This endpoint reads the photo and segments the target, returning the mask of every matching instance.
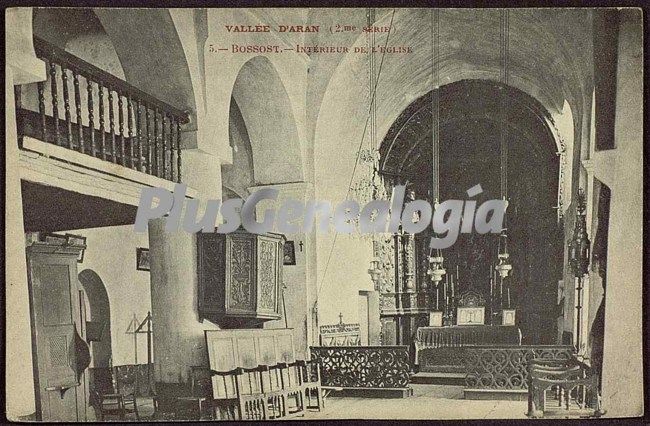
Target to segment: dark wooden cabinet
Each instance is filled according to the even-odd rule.
[[[282,275],[284,236],[276,234],[252,234],[242,230],[227,234],[207,233],[197,233],[198,275],[198,309],[201,319],[207,319],[224,328],[258,325],[265,321],[280,319],[279,298]]]

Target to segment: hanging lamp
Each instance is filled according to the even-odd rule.
[[[440,155],[439,128],[440,113],[439,108],[439,93],[435,92],[438,88],[439,76],[439,13],[438,9],[432,9],[431,18],[431,42],[432,50],[431,54],[432,60],[431,64],[432,70],[431,108],[432,112],[432,195],[434,212],[439,204]],[[428,257],[429,267],[427,273],[435,287],[441,281],[446,272],[443,265],[444,258],[440,249],[431,249]]]
[[[500,168],[501,196],[503,200],[507,202],[508,198],[507,176],[508,174],[508,142],[505,136],[504,123],[505,119],[504,112],[504,108],[503,93],[501,93],[500,102],[500,112],[501,116],[500,125]],[[508,83],[508,66],[509,34],[509,10],[501,10],[500,49],[502,63],[501,76],[501,81],[505,87]],[[506,278],[512,270],[512,266],[509,259],[509,255],[507,245],[507,227],[504,226],[499,236],[498,247],[498,262],[495,268],[501,278]],[[507,217],[504,213],[504,225]]]

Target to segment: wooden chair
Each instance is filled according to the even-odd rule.
[[[277,412],[269,413],[269,401],[273,401],[273,412],[275,409],[275,394],[265,393],[264,388],[263,371],[269,372],[268,367],[262,366],[254,368],[239,368],[235,370],[235,379],[237,398],[237,407],[239,420],[267,420],[273,418],[277,418]]]
[[[278,364],[273,366],[261,365],[257,367],[260,371],[261,375],[262,392],[266,398],[268,410],[269,419],[279,419],[287,416],[287,399],[283,385],[282,376],[282,366],[287,364]]]
[[[220,420],[234,420],[238,418],[239,404],[239,384],[237,376],[242,374],[239,368],[227,371],[220,371],[210,370],[212,378],[212,387],[213,391],[212,402],[215,419]]]
[[[117,399],[121,405],[120,418],[124,419],[127,413],[132,412],[135,414],[136,420],[140,420],[139,416],[137,404],[138,378],[137,365],[123,365],[119,366],[113,367],[113,375],[116,394],[120,396]]]
[[[176,402],[176,418],[186,420],[210,419],[214,416],[213,395],[211,380],[211,372],[208,367],[200,366],[190,366],[190,396],[185,396],[177,397]]]
[[[600,405],[600,398],[598,390],[598,376],[585,364],[575,359],[567,360],[531,360],[528,365],[528,416],[532,418],[553,417],[573,418],[600,417],[604,412]],[[554,406],[547,405],[546,394],[548,390],[554,390],[558,403]]]
[[[319,412],[325,405],[321,386],[320,363],[315,359],[304,361],[297,361],[296,363],[300,373],[300,381],[303,388],[303,393],[306,402],[305,409],[315,409]],[[313,403],[313,399],[315,399],[315,406]]]
[[[134,413],[137,421],[139,417],[137,403],[137,395],[138,383],[136,366],[132,365],[121,365],[107,370],[110,377],[105,377],[106,373],[101,374],[95,370],[93,380],[94,384],[91,396],[93,404],[98,412],[100,421],[104,420],[106,416],[113,415],[117,416],[121,419],[125,419],[128,413]]]
[[[115,393],[113,381],[112,371],[110,367],[92,367],[88,369],[89,379],[89,403],[95,410],[98,419],[102,419],[105,413],[102,410],[102,405],[103,395]]]
[[[281,383],[285,400],[287,404],[287,410],[286,415],[289,416],[299,415],[305,412],[304,399],[304,387],[302,386],[300,368],[298,361],[290,363],[279,363],[276,368],[280,370]]]

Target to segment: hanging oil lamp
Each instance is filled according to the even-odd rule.
[[[580,187],[578,194],[578,200],[575,227],[573,236],[569,246],[569,262],[574,276],[581,277],[588,273],[590,257],[590,243],[587,231],[585,211],[586,211],[586,204],[584,191]]]
[[[498,256],[498,263],[495,268],[501,278],[506,278],[509,274],[512,269],[509,259],[509,254],[507,248],[507,236],[505,228],[501,233],[499,237]]]
[[[436,287],[446,273],[446,271],[443,266],[444,258],[442,255],[441,250],[437,249],[434,257],[433,252],[429,257],[429,268],[427,272],[432,282]]]
[[[431,191],[434,213],[439,206],[440,190],[440,109],[438,94],[435,93],[436,88],[439,88],[439,63],[438,59],[439,47],[439,13],[437,9],[431,10],[432,40],[433,52],[431,65],[432,77],[431,99],[432,125],[432,191]],[[429,259],[428,257],[429,265],[427,272],[436,289],[438,284],[446,273],[446,271],[443,266],[444,258],[440,249],[430,250]]]

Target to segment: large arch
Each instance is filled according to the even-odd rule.
[[[85,269],[78,274],[78,278],[84,289],[86,296],[90,315],[88,319],[103,324],[103,330],[100,341],[91,342],[91,359],[94,367],[111,367],[112,351],[111,318],[110,307],[110,301],[104,283],[97,273],[90,269]]]
[[[304,175],[300,140],[291,102],[281,78],[271,61],[266,56],[257,56],[246,62],[240,70],[234,84],[232,97],[239,107],[248,135],[252,151],[255,182],[258,185],[295,182],[303,181]]]
[[[555,319],[553,309],[557,282],[562,276],[563,241],[561,224],[557,222],[556,208],[560,160],[553,129],[548,125],[549,114],[537,101],[522,91],[487,80],[464,80],[445,85],[413,102],[398,118],[391,127],[380,147],[380,172],[390,180],[407,183],[418,199],[427,199],[432,205],[432,95],[439,99],[440,174],[439,178],[440,200],[462,200],[467,198],[466,190],[480,183],[483,193],[472,198],[480,204],[487,200],[500,198],[500,139],[502,131],[508,147],[508,217],[505,225],[508,229],[510,257],[514,270],[505,283],[504,301],[510,300],[517,310],[525,344],[551,344],[557,336],[554,332]],[[447,268],[460,272],[458,292],[478,291],[489,301],[491,272],[496,261],[497,237],[491,234],[461,234],[450,248],[443,250]],[[429,279],[427,275],[430,229],[415,236],[418,289],[426,289]],[[546,253],[543,258],[530,253]]]
[[[222,174],[222,183],[224,190],[224,195],[228,194],[227,198],[246,198],[248,194],[248,188],[255,186],[253,159],[251,144],[247,129],[239,107],[234,99],[231,98],[229,117],[229,134],[230,144],[233,155],[232,164],[224,164],[221,166]]]
[[[432,78],[431,15],[427,9],[397,9],[384,12],[374,25],[381,27],[388,26],[393,18],[389,46],[410,46],[411,53],[376,55],[376,63],[382,63],[376,91],[376,138],[381,141],[402,112],[417,99],[423,97],[436,86],[442,86],[463,80],[485,80],[499,82],[501,78],[499,10],[440,10],[439,79],[435,85]],[[537,100],[552,118],[562,115],[567,101],[575,125],[558,128],[558,140],[564,140],[567,152],[571,152],[590,130],[583,125],[593,83],[592,43],[580,35],[591,31],[590,10],[568,10],[561,13],[526,9],[510,10],[509,85]],[[356,53],[354,49],[366,46],[366,37],[362,34],[349,48],[350,52],[341,60],[329,81],[320,105],[314,133],[314,177],[316,198],[336,201],[345,198],[359,147],[369,148],[369,137],[365,123],[368,115],[370,95],[367,82],[368,56]],[[332,287],[344,279],[361,283],[369,282],[366,271],[368,258],[360,256],[362,242],[352,243],[347,250],[338,242],[330,263],[336,264],[355,260],[359,271],[347,271],[348,278],[329,270],[321,287]],[[318,235],[319,252],[329,252],[333,239],[327,235]],[[564,34],[573,34],[580,42],[568,44],[553,35],[560,31]],[[377,45],[383,46],[387,36],[385,32],[376,36]],[[319,262],[319,280],[323,274],[324,262]],[[568,145],[575,140],[577,145]]]

